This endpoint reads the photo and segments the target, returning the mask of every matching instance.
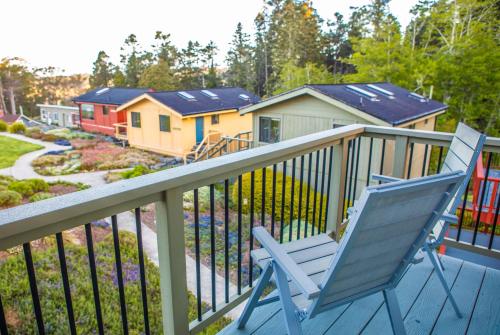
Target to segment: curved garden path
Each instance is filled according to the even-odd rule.
[[[22,155],[13,166],[4,169],[0,169],[0,174],[12,176],[17,179],[39,178],[49,182],[61,180],[76,183],[80,182],[91,186],[92,187],[103,185],[106,183],[103,177],[109,171],[85,172],[67,175],[55,176],[43,176],[35,172],[31,164],[34,159],[50,151],[67,150],[69,147],[58,145],[53,143],[30,138],[19,134],[2,133],[1,136],[7,136],[19,140],[43,146],[45,148]],[[110,170],[113,171],[122,171],[120,170]]]
[[[103,185],[106,183],[103,177],[108,171],[84,172],[75,174],[56,176],[44,176],[35,172],[31,164],[34,159],[50,151],[63,150],[67,150],[68,146],[62,146],[49,142],[34,139],[18,134],[3,133],[0,135],[43,146],[45,148],[34,151],[21,156],[11,168],[0,169],[0,175],[8,175],[17,179],[40,178],[48,182],[60,180],[67,181],[75,183],[80,182],[91,186],[92,187]],[[144,251],[154,264],[158,265],[158,255],[157,234],[147,226],[142,224],[142,230]],[[201,280],[201,290],[202,300],[208,303],[211,303],[211,269],[203,264],[201,264],[200,272]],[[186,254],[187,285],[189,290],[194,293],[196,292],[196,261]],[[135,216],[129,211],[118,215],[119,229],[131,232],[136,234]],[[224,289],[225,279],[216,273],[216,281],[217,303],[222,303],[224,300]],[[238,307],[231,310],[227,315],[235,320],[243,310],[244,305],[242,302]],[[230,295],[236,294],[237,291],[236,286],[230,283]],[[110,171],[122,171],[127,169],[125,169]]]

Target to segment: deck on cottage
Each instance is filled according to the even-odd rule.
[[[442,259],[445,267],[445,277],[464,316],[461,320],[457,318],[429,261],[425,259],[422,263],[411,266],[397,287],[396,291],[408,334],[500,334],[500,271],[450,257],[444,255]],[[314,319],[302,321],[303,334],[315,335],[324,334],[392,334],[389,318],[381,292],[320,314]],[[279,302],[256,308],[244,330],[238,330],[233,323],[219,333],[220,335],[239,334],[269,334],[276,335],[285,334],[286,330]]]

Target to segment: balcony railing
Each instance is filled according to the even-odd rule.
[[[117,139],[126,140],[128,139],[127,130],[127,122],[122,122],[124,123],[117,123],[112,125],[115,127],[115,136]]]
[[[102,334],[106,325],[99,288],[99,268],[93,242],[93,221],[110,217],[118,297],[120,309],[109,312],[119,315],[124,333],[130,328],[130,317],[123,260],[120,251],[120,213],[133,211],[135,229],[142,312],[139,332],[154,333],[162,329],[152,330],[148,308],[154,299],[148,296],[147,266],[146,247],[142,238],[141,207],[154,203],[162,317],[161,327],[165,334],[179,334],[198,333],[234,309],[247,298],[258,275],[248,254],[256,246],[250,227],[263,224],[280,243],[324,232],[331,232],[339,239],[347,209],[360,194],[363,188],[372,183],[370,173],[382,173],[400,177],[414,177],[438,172],[453,134],[361,125],[351,125],[208,160],[35,203],[0,211],[0,250],[21,246],[24,253],[36,328],[42,335],[47,327],[37,285],[36,273],[44,269],[35,268],[32,253],[32,241],[52,235],[56,237],[61,285],[49,289],[63,291],[68,330],[74,335],[78,326],[74,305],[75,299],[65,255],[63,232],[84,226],[92,295],[86,298],[93,303],[93,314],[85,317],[95,319],[96,331]],[[447,245],[500,259],[500,251],[494,244],[498,213],[498,198],[491,223],[481,221],[470,207],[471,193],[466,193],[460,212],[460,221],[446,241]],[[483,152],[486,179],[498,164],[500,148],[500,138],[488,138]],[[2,298],[4,288],[0,287],[0,332],[7,334],[5,306],[17,303]],[[196,311],[194,321],[188,317],[188,288],[195,294]],[[483,186],[476,206],[480,207],[495,194]]]

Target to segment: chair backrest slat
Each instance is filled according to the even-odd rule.
[[[453,172],[393,183],[367,187],[355,206],[349,224],[339,245],[338,251],[332,260],[331,265],[324,277],[321,286],[322,291],[320,296],[311,306],[313,314],[329,309],[331,305],[353,295],[358,295],[384,285],[392,285],[399,280],[403,273],[401,269],[405,269],[416,252],[423,244],[426,237],[445,209],[464,178],[464,172]]]
[[[448,213],[455,214],[456,210],[461,203],[461,199],[466,189],[475,167],[476,163],[481,152],[486,138],[486,136],[474,130],[463,123],[459,123],[442,166],[441,173],[455,171],[459,170],[465,172],[466,176],[463,183],[458,190],[447,210]],[[441,243],[445,236],[447,223],[441,220],[433,228],[432,234],[438,243]]]

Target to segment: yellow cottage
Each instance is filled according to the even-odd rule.
[[[215,142],[222,136],[235,136],[239,133],[251,131],[252,127],[252,118],[251,114],[240,115],[239,109],[246,106],[256,103],[260,100],[257,96],[241,88],[234,87],[181,91],[148,92],[120,106],[116,111],[127,110],[127,123],[116,124],[116,137],[127,141],[131,146],[167,155],[184,158],[198,148]]]

